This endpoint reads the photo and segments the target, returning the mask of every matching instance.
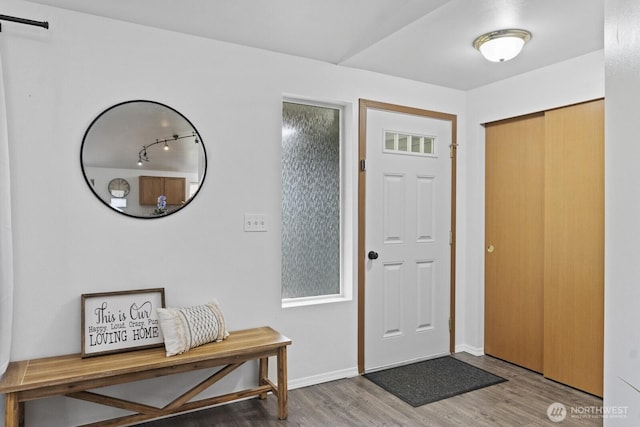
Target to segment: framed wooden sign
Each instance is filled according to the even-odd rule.
[[[121,352],[150,347],[162,346],[164,342],[156,310],[165,307],[165,299],[164,288],[147,289],[113,292],[85,294],[81,295],[81,323],[82,357]]]

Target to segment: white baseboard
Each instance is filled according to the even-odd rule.
[[[484,354],[484,350],[482,347],[478,348],[469,346],[465,344],[461,344],[463,345],[456,345],[455,347],[455,351],[456,353],[463,352],[469,353],[475,356],[483,356]]]
[[[288,381],[288,390],[305,387],[322,383],[341,379],[354,377],[359,375],[357,367],[348,369],[325,373],[308,377]]]

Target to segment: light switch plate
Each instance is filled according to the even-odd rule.
[[[244,232],[267,232],[267,219],[265,214],[256,214],[244,213]]]

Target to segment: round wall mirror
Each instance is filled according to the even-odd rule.
[[[87,183],[94,194],[108,207],[124,215],[139,218],[160,218],[182,209],[195,197],[203,183],[206,171],[206,153],[203,141],[197,130],[187,118],[173,108],[157,102],[141,100],[120,103],[105,110],[91,123],[84,136],[81,149],[81,166]]]

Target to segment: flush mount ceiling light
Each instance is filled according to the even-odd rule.
[[[474,40],[473,45],[488,60],[494,62],[503,62],[512,59],[518,55],[522,49],[525,43],[531,39],[531,33],[525,30],[519,29],[506,29],[489,32],[478,37]]]

